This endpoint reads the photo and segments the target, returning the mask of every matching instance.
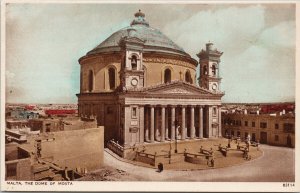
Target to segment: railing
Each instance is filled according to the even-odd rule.
[[[156,163],[155,163],[157,155],[155,154],[150,154],[142,152],[136,152],[136,155],[135,160],[138,161],[149,164],[155,166]]]
[[[124,157],[124,148],[119,144],[114,141],[113,142],[112,140],[108,142],[107,145],[108,148],[121,157]]]
[[[188,153],[184,153],[186,163],[187,162],[197,164],[206,164],[210,163],[207,161],[212,158],[213,158],[213,156],[209,154],[198,154]]]

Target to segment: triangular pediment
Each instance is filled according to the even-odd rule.
[[[221,94],[219,93],[214,93],[207,90],[191,84],[181,81],[173,81],[173,82],[165,84],[162,84],[151,87],[145,88],[147,89],[143,90],[149,94],[153,94],[170,95],[196,95],[215,96]]]

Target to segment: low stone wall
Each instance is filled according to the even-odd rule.
[[[242,157],[243,155],[243,151],[241,150],[229,150],[227,153],[227,157]]]
[[[124,157],[124,148],[120,145],[113,141],[109,141],[107,144],[107,147],[112,151],[121,157]]]
[[[156,161],[155,156],[155,155],[143,153],[141,152],[136,152],[136,156],[135,161],[138,161],[144,163],[149,164],[153,166],[158,165],[154,162]]]
[[[24,159],[19,159],[5,162],[5,171],[6,169],[5,175],[5,179],[8,180],[26,181],[30,181],[33,180],[33,176],[30,158],[26,158]]]
[[[210,156],[208,155],[199,154],[195,154],[185,153],[184,155],[185,159],[183,159],[187,162],[195,164],[200,164],[204,165],[205,164],[206,166],[207,162],[207,161]]]
[[[9,161],[18,159],[18,145],[16,143],[12,143],[10,144],[6,144],[5,147],[5,161]]]

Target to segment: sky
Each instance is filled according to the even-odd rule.
[[[214,43],[214,47],[223,52],[220,65],[221,89],[225,94],[221,101],[240,103],[279,102],[295,101],[295,40],[296,36],[295,17],[295,6],[290,4],[139,4],[37,4],[14,3],[6,5],[6,62],[5,66],[6,84],[6,102],[13,103],[76,103],[80,84],[80,66],[77,60],[95,47],[119,29],[129,26],[135,14],[140,8],[145,14],[150,26],[158,29],[181,47],[195,59],[199,60],[196,55],[209,41]]]

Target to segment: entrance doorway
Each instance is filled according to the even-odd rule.
[[[234,136],[234,131],[231,131],[231,136]]]
[[[260,135],[260,143],[265,144],[267,144],[267,133],[265,132],[261,132]]]
[[[257,142],[256,141],[256,137],[255,133],[252,133],[251,141]]]

